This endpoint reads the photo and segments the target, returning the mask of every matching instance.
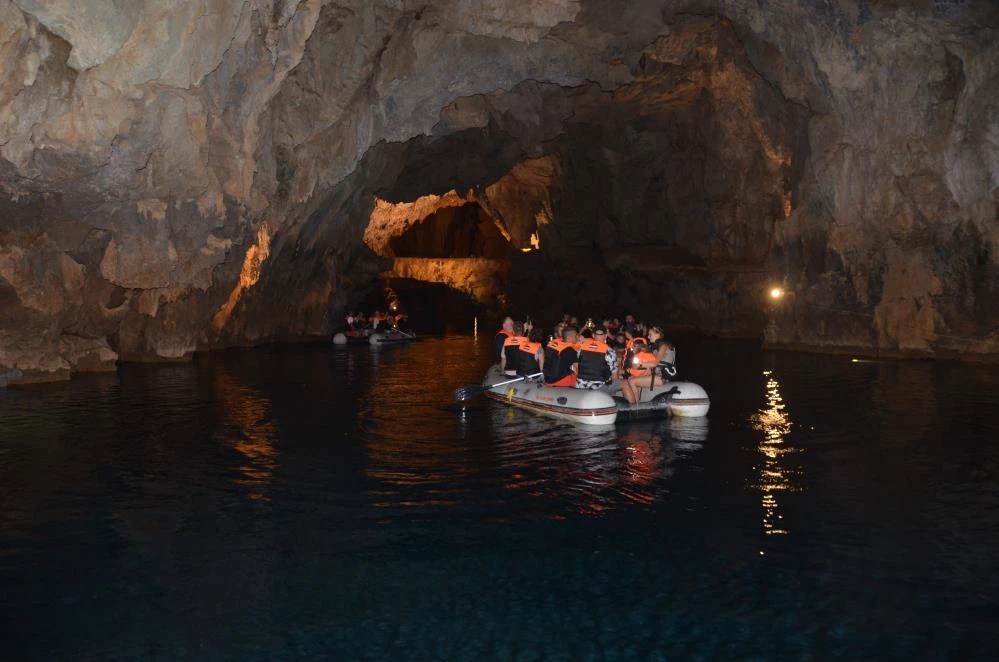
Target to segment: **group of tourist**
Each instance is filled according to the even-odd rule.
[[[626,314],[623,322],[616,318],[606,318],[599,325],[588,319],[580,329],[577,317],[565,314],[549,335],[533,325],[529,317],[522,322],[506,317],[494,340],[495,358],[504,374],[512,377],[542,374],[547,385],[603,390],[613,394],[620,392],[629,403],[639,402],[639,388],[661,385],[675,373],[672,363],[675,352],[673,346],[664,339],[662,328],[656,325],[649,326]]]
[[[407,317],[403,312],[394,314],[377,310],[369,317],[366,317],[363,312],[348,312],[345,317],[346,331],[349,335],[360,335],[393,329],[403,329],[406,323]]]

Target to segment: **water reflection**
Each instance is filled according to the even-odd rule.
[[[221,442],[241,454],[246,462],[238,467],[239,476],[232,481],[235,485],[251,488],[248,496],[251,500],[266,502],[271,500],[264,489],[272,482],[275,469],[278,465],[278,453],[274,446],[276,435],[275,425],[269,418],[270,402],[251,388],[241,383],[220,369],[215,372],[215,392],[221,403],[222,424],[220,428]]]
[[[498,404],[492,406],[492,426],[497,442],[496,458],[504,475],[504,488],[525,498],[541,500],[536,507],[543,508],[545,503],[554,505],[545,517],[561,518],[570,513],[598,518],[628,505],[651,505],[663,499],[669,493],[668,484],[679,459],[699,449],[707,429],[706,423],[688,424],[675,419],[596,428],[587,428],[558,422]]]
[[[756,487],[762,493],[763,525],[764,532],[769,535],[785,535],[789,532],[783,524],[783,516],[779,511],[778,493],[795,489],[790,479],[791,471],[781,458],[796,451],[786,443],[786,438],[791,430],[793,424],[787,411],[780,392],[780,384],[773,370],[766,370],[762,373],[767,379],[765,386],[766,404],[750,418],[754,429],[764,432],[757,449],[763,456],[759,480]]]

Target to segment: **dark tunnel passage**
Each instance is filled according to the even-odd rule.
[[[465,293],[440,283],[430,283],[408,278],[387,278],[382,283],[382,287],[370,293],[360,305],[362,311],[388,310],[390,300],[395,299],[399,312],[406,314],[408,327],[422,335],[443,334],[471,334],[476,330],[476,318],[479,325],[484,324],[486,319],[492,320],[495,316],[492,310]]]

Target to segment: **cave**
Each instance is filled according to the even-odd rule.
[[[439,258],[477,258],[506,259],[511,245],[496,226],[492,218],[476,203],[456,207],[442,207],[390,241],[389,247],[394,257]]]
[[[103,6],[66,21],[63,4],[12,0],[3,5],[5,80],[0,89],[0,363],[2,383],[58,380],[79,372],[113,369],[117,361],[187,361],[198,351],[265,342],[329,338],[349,310],[396,278],[488,312],[548,316],[633,311],[672,327],[759,340],[769,346],[877,355],[998,359],[999,186],[997,9],[989,2],[794,2],[780,8],[744,2],[614,2],[433,3],[416,10],[406,6],[208,2],[204,11],[145,2],[119,13]]]

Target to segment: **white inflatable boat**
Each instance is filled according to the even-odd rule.
[[[617,417],[618,408],[614,398],[605,392],[562,387],[550,387],[536,381],[522,381],[489,388],[484,394],[492,399],[521,407],[538,413],[556,417],[587,425],[613,425]],[[502,374],[497,365],[489,369],[483,383],[483,387],[508,381],[512,378]]]
[[[393,329],[385,332],[357,333],[350,335],[342,333],[338,333],[334,335],[333,340],[334,345],[370,345],[375,346],[387,344],[398,344],[410,342],[416,338],[415,334],[410,334],[397,330]]]
[[[630,405],[622,398],[616,398],[619,412],[619,420],[635,420],[668,416],[694,418],[706,416],[710,407],[710,400],[705,390],[696,383],[684,381],[668,381],[663,385],[648,387],[641,387],[639,393],[639,402]]]
[[[634,420],[673,416],[682,417],[704,417],[708,412],[711,402],[703,388],[693,382],[670,382],[652,389],[647,387],[641,389],[639,402],[633,405],[620,398],[615,398],[605,392],[565,387],[552,387],[532,380],[503,384],[512,378],[502,374],[498,366],[491,366],[483,382],[483,386],[498,384],[484,392],[489,398],[524,408],[538,413],[557,417],[586,425],[610,425],[619,420]]]

